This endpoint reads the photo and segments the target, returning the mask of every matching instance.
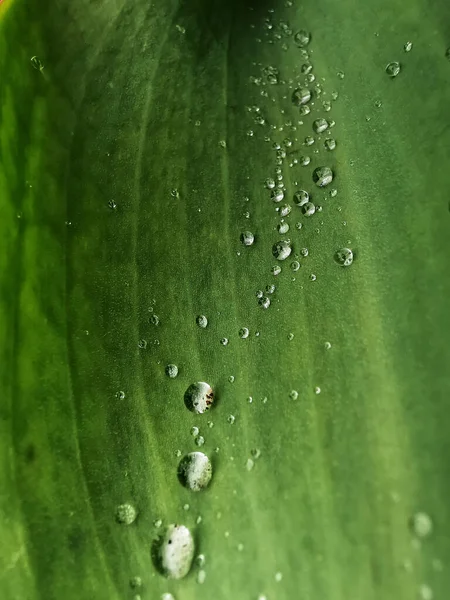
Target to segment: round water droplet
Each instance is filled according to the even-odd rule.
[[[132,504],[128,503],[124,503],[117,506],[116,511],[116,518],[117,522],[121,524],[130,525],[136,520],[137,514],[136,508]]]
[[[202,567],[205,563],[205,555],[203,554],[199,554],[196,558],[196,562],[198,566]]]
[[[297,400],[299,395],[297,391],[295,390],[291,390],[290,394],[289,392],[289,397],[293,400]]]
[[[228,378],[228,380],[230,383],[234,383],[235,379],[236,378],[232,375],[231,374]]]
[[[124,391],[119,391],[115,393],[116,398],[117,398],[121,400],[125,399],[126,395]]]
[[[277,203],[283,200],[284,196],[284,193],[282,189],[273,189],[271,193],[271,197],[272,201]]]
[[[273,256],[278,260],[283,260],[287,259],[290,255],[292,251],[290,240],[281,240],[273,245],[272,252]]]
[[[227,420],[229,424],[234,424],[235,420],[235,416],[231,414],[227,417]]]
[[[281,572],[277,572],[275,575],[275,581],[277,582],[281,582],[282,578],[283,577]]]
[[[313,121],[313,129],[318,135],[327,129],[329,125],[326,119],[322,118],[320,118]]]
[[[324,345],[325,349],[329,350],[330,348],[331,350],[331,343],[327,341]]]
[[[302,205],[301,210],[302,208],[302,213],[306,216],[311,216],[315,213],[316,209],[315,205],[311,202],[307,202],[306,204]]]
[[[227,346],[229,342],[228,338],[224,337],[220,340],[221,345],[226,346]]]
[[[286,234],[289,230],[289,224],[285,222],[283,222],[278,224],[277,229],[280,234]]]
[[[313,180],[318,187],[323,187],[329,184],[333,181],[333,173],[330,167],[322,166],[316,168],[313,173]]]
[[[307,88],[298,88],[293,92],[292,97],[292,102],[297,106],[301,106],[308,103],[311,99],[312,95],[310,90]]]
[[[290,205],[286,204],[281,207],[280,208],[280,215],[283,217],[285,217],[291,213],[292,208]]]
[[[395,61],[390,63],[386,66],[385,70],[389,77],[393,78],[397,76],[400,72],[401,70],[401,66],[399,62]]]
[[[192,436],[195,437],[197,437],[199,434],[199,428],[197,426],[193,426],[190,431]]]
[[[191,452],[184,457],[180,462],[178,468],[178,478],[183,486],[193,491],[199,491],[205,489],[210,483],[212,476],[212,465],[210,460],[207,455],[202,452]]]
[[[411,41],[407,41],[404,45],[404,47],[403,47],[405,52],[409,52],[411,51],[413,47],[413,43]]]
[[[276,265],[272,267],[271,272],[274,276],[276,276],[280,274],[282,269],[281,270],[281,266],[277,265]]]
[[[307,191],[303,190],[299,190],[294,193],[294,198],[293,196],[294,201],[298,206],[302,206],[308,202],[309,200],[309,194]]]
[[[310,164],[311,160],[309,156],[307,156],[302,155],[299,159],[299,164],[302,166],[307,166]]]
[[[300,254],[304,257],[306,257],[309,255],[309,251],[308,248],[305,247],[300,250]]]
[[[309,114],[310,114],[311,110],[309,106],[307,105],[302,105],[300,108],[300,114],[301,116],[305,116]]]
[[[344,267],[350,266],[352,263],[354,258],[352,250],[349,248],[342,248],[337,250],[334,257],[337,264]]]
[[[265,296],[261,298],[260,298],[258,302],[259,306],[263,308],[264,309],[268,309],[271,303],[271,299]]]
[[[130,579],[130,587],[134,589],[142,587],[142,578],[139,576],[135,576]]]
[[[206,328],[208,324],[208,320],[206,316],[204,315],[199,315],[198,317],[197,315],[196,321],[197,325],[201,328]]]
[[[140,339],[138,343],[138,347],[141,349],[146,349],[147,347],[147,341],[144,339]]]
[[[321,393],[321,388],[317,386],[314,389],[315,394],[317,395]]]
[[[271,189],[275,188],[275,180],[272,178],[267,178],[265,181],[265,185],[267,189]]]
[[[108,203],[108,207],[113,210],[115,210],[117,207],[117,205],[115,201],[114,200],[110,200]]]
[[[163,574],[169,578],[176,579],[181,579],[187,575],[191,567],[194,554],[194,541],[191,533],[188,528],[183,525],[170,524],[165,533],[159,542],[158,555],[158,565]]]
[[[419,586],[419,596],[420,600],[433,600],[434,596],[433,592],[431,588],[431,587],[426,584],[423,584]]]
[[[247,246],[251,246],[254,242],[255,238],[253,233],[249,231],[245,231],[241,233],[240,239],[243,245]]]
[[[310,42],[311,36],[309,32],[305,30],[299,30],[294,36],[294,41],[298,47],[303,47],[307,46]]]
[[[345,75],[343,71],[339,71],[338,70],[337,75],[340,79],[342,79],[346,76]]]
[[[209,410],[214,400],[214,393],[210,385],[204,382],[197,382],[190,385],[186,391],[184,397],[185,404],[188,409],[196,413],[201,414]]]
[[[249,329],[245,327],[244,327],[239,330],[239,337],[243,339],[244,339],[248,338],[249,334]]]
[[[165,371],[166,375],[170,378],[176,378],[178,374],[178,369],[177,365],[173,364],[169,364],[165,367]]]
[[[160,320],[158,316],[154,314],[152,314],[149,319],[149,322],[154,325],[157,326],[160,324]]]
[[[310,276],[310,280],[312,281],[316,281],[317,277],[315,274],[311,274]]]
[[[413,531],[417,537],[422,538],[426,537],[432,533],[433,527],[433,523],[431,517],[427,513],[421,512],[416,512],[411,519],[411,527]]]
[[[296,272],[297,271],[299,270],[301,265],[300,265],[299,261],[293,261],[290,266],[291,266],[292,271]]]
[[[276,288],[277,287],[273,284],[268,284],[265,289],[266,293],[269,294],[273,294],[275,292]]]
[[[336,142],[333,138],[329,138],[325,140],[324,145],[327,150],[331,151],[335,149],[336,147]]]
[[[309,146],[313,145],[315,141],[314,137],[310,136],[306,136],[304,141],[305,145]]]

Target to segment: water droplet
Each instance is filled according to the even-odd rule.
[[[228,338],[224,337],[220,339],[220,341],[221,345],[226,346],[227,346],[229,342]]]
[[[302,166],[307,166],[309,165],[311,160],[309,156],[307,156],[302,155],[299,159],[299,164]]]
[[[254,461],[250,458],[248,458],[246,462],[246,467],[247,471],[251,471],[253,469],[254,465]]]
[[[190,385],[186,391],[184,397],[185,404],[188,409],[196,413],[201,414],[209,410],[214,400],[214,393],[210,385],[204,382],[197,382]]]
[[[292,97],[292,102],[297,106],[301,106],[306,104],[310,101],[312,96],[311,91],[307,88],[298,88],[293,92]]]
[[[290,266],[291,266],[292,271],[296,272],[297,271],[299,270],[301,265],[300,265],[299,261],[293,261]]]
[[[273,284],[268,284],[265,289],[266,293],[269,294],[273,294],[275,292],[276,288],[277,287]]]
[[[321,388],[317,386],[314,389],[314,393],[317,395],[321,393]]]
[[[301,222],[297,222],[295,225],[296,229],[298,230],[302,229],[302,224]]]
[[[219,142],[219,146],[223,147],[221,148],[226,148],[227,145],[226,140],[220,140]]]
[[[249,329],[245,327],[244,327],[239,330],[239,337],[243,339],[244,339],[248,338],[249,334]]]
[[[338,71],[337,74],[338,78],[343,79],[344,79],[345,75],[343,71]]]
[[[401,67],[399,62],[393,61],[395,62],[391,62],[386,66],[385,70],[389,77],[393,78],[397,76],[400,72],[401,71]]]
[[[275,575],[275,581],[277,582],[281,582],[282,578],[283,577],[281,572],[277,572]]]
[[[272,201],[277,203],[283,200],[284,196],[284,194],[283,190],[279,189],[273,189],[271,193],[271,197]]]
[[[272,267],[271,272],[274,276],[276,276],[280,274],[282,269],[281,270],[281,266],[277,265],[276,265]]]
[[[125,399],[126,395],[124,391],[119,391],[115,393],[116,398],[117,398],[121,400]]]
[[[44,66],[40,59],[36,56],[33,56],[30,60],[33,67],[35,69],[41,72],[44,70]]]
[[[336,91],[333,91],[331,94],[332,100],[336,101],[338,99],[339,95],[340,94]]]
[[[417,537],[422,538],[426,537],[432,533],[433,527],[433,523],[431,517],[427,513],[421,512],[416,512],[411,519],[411,526],[413,531]]]
[[[287,259],[290,255],[292,251],[290,240],[281,240],[273,245],[272,252],[273,256],[278,260],[283,260]]]
[[[331,151],[335,149],[336,147],[336,143],[335,139],[331,138],[329,138],[325,140],[324,145],[327,150]]]
[[[161,597],[161,600],[175,600],[174,596],[170,593],[163,593]]]
[[[170,378],[176,378],[178,374],[178,369],[177,365],[173,364],[169,364],[165,367],[165,371],[166,375]]]
[[[135,576],[130,579],[130,587],[134,589],[138,588],[142,586],[142,578],[139,576]]]
[[[265,309],[269,308],[271,301],[269,297],[263,296],[265,297],[260,298],[258,302],[259,306]]]
[[[116,519],[118,523],[127,525],[131,525],[135,520],[137,516],[137,512],[135,507],[129,503],[125,503],[117,506],[116,511]]]
[[[306,75],[306,79],[308,83],[313,83],[315,81],[315,77],[314,73],[310,73]],[[319,93],[318,94],[319,96]]]
[[[193,426],[190,431],[192,436],[195,437],[197,437],[199,434],[199,428],[197,426]]]
[[[312,281],[316,281],[317,277],[315,274],[311,274],[310,276],[310,280]]]
[[[108,207],[113,210],[115,210],[117,207],[117,205],[115,201],[114,200],[110,200],[108,203]]]
[[[229,424],[234,424],[235,420],[235,416],[231,414],[227,417],[227,420]]]
[[[140,339],[138,343],[138,347],[141,349],[146,349],[147,347],[147,341],[144,339]]]
[[[327,342],[325,342],[324,346],[326,350],[332,349],[331,348],[331,344],[328,340]]]
[[[204,315],[199,315],[198,317],[197,315],[196,321],[197,325],[201,328],[206,328],[208,324],[208,320],[206,316]]]
[[[255,237],[253,233],[249,231],[245,231],[241,233],[240,239],[243,245],[247,246],[251,246],[254,242]]]
[[[307,202],[306,204],[302,205],[301,210],[302,208],[302,213],[306,216],[311,216],[315,213],[316,209],[315,205],[311,202]]]
[[[158,519],[154,521],[153,524],[155,528],[160,528],[162,524],[162,520],[160,519]],[[180,454],[181,456],[181,451]]]
[[[413,43],[411,41],[407,41],[404,45],[403,49],[404,49],[405,52],[409,52],[411,51],[413,47]]]
[[[314,144],[315,142],[315,141],[314,137],[310,136],[306,136],[304,141],[305,145],[310,146]]]
[[[303,206],[305,204],[309,201],[309,194],[307,191],[303,190],[299,190],[294,193],[293,201],[299,206]]]
[[[328,129],[329,124],[328,124],[327,120],[323,118],[320,118],[313,121],[313,129],[315,133],[319,134]]]
[[[349,248],[342,248],[337,250],[334,256],[335,262],[339,265],[345,267],[350,266],[354,260],[353,251]]]
[[[294,36],[294,41],[298,47],[303,47],[307,46],[310,42],[311,36],[309,32],[305,30],[299,30]]]
[[[310,114],[311,110],[309,106],[308,105],[304,105],[300,107],[300,114],[301,116],[305,116],[309,114]]]
[[[178,467],[178,478],[183,486],[193,491],[199,491],[205,489],[210,483],[212,476],[212,465],[208,456],[201,452],[191,452],[182,458]]]
[[[194,554],[194,541],[191,533],[188,528],[183,525],[171,524],[168,527],[164,535],[159,542],[159,548],[158,557],[160,570],[168,577],[174,579],[181,579],[187,575],[191,567]]]
[[[419,586],[419,596],[420,600],[433,600],[434,595],[432,590],[431,587],[426,584],[423,584]]]
[[[289,397],[293,400],[297,400],[299,395],[297,391],[295,390],[291,390],[290,394],[289,392]]]
[[[206,574],[205,570],[202,569],[198,571],[197,578],[197,582],[198,584],[202,584],[204,583],[206,578]]]
[[[329,184],[333,181],[333,173],[330,167],[322,166],[316,168],[313,173],[313,179],[318,187],[323,187]]]
[[[280,234],[286,234],[289,230],[289,224],[285,222],[283,222],[278,224],[277,229]]]
[[[275,188],[275,180],[272,178],[267,178],[265,181],[265,185],[267,189],[271,189]]]
[[[232,375],[231,374],[228,378],[228,380],[231,384],[232,383],[235,381],[235,377]]]
[[[158,316],[156,314],[152,314],[149,319],[149,322],[154,325],[157,326],[160,324],[160,320]]]
[[[195,438],[195,444],[200,447],[204,445],[205,443],[205,438],[202,436],[200,435]]]

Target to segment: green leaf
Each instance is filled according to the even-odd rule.
[[[0,346],[1,350],[0,451],[0,598],[7,600],[89,600],[156,599],[169,592],[178,600],[308,599],[313,600],[447,598],[450,587],[449,486],[450,419],[449,212],[450,158],[448,28],[450,9],[447,2],[354,2],[254,3],[203,1],[32,3],[11,0],[0,5]],[[154,543],[170,523],[185,524],[193,533],[197,552],[205,555],[204,583],[197,563],[183,580],[166,580],[152,558]],[[194,492],[182,486],[177,473],[181,455],[202,450],[212,459],[213,475],[209,488]],[[208,382],[216,394],[208,414],[188,412],[184,392],[196,381]],[[264,181],[276,175],[276,142],[283,148],[285,138],[292,141],[281,164],[286,199],[274,204]],[[306,84],[300,67],[308,63],[293,37],[302,28],[312,34],[307,49],[315,81]],[[308,84],[313,92],[310,114],[302,116],[292,100],[294,89]],[[273,245],[289,236],[293,250],[275,277]],[[308,218],[292,200],[298,189],[308,190],[318,211]],[[333,169],[334,182],[321,190],[313,182],[313,170],[322,165]],[[117,508],[126,503],[137,509],[137,518],[129,525],[118,522]],[[292,206],[287,235],[276,231],[282,217],[275,209],[286,202]],[[355,261],[346,268],[336,263],[336,251],[351,247]],[[312,128],[317,117],[335,121],[335,126],[318,135]],[[239,239],[245,230],[255,234],[254,244],[245,247]],[[257,290],[272,300],[267,310],[258,305]],[[390,78],[385,66],[399,61],[399,75]],[[199,448],[191,431],[195,426],[206,442]],[[179,367],[177,378],[164,373],[170,363]],[[206,329],[195,324],[199,314],[209,318]],[[338,142],[334,151],[323,146],[328,137]],[[143,585],[132,590],[130,579],[139,576]],[[309,155],[310,165],[289,164]],[[307,135],[316,138],[312,146],[302,144]]]

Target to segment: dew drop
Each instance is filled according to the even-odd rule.
[[[277,265],[276,265],[272,267],[271,272],[272,274],[276,276],[280,274],[282,269],[281,270],[281,266]]]
[[[266,286],[265,290],[267,294],[273,294],[276,290],[276,286],[274,284],[270,284]]]
[[[273,189],[271,193],[271,198],[273,202],[277,203],[283,200],[284,196],[284,194],[283,190],[279,189]]]
[[[327,150],[331,151],[335,149],[336,147],[336,142],[333,138],[329,138],[325,140],[324,145]]]
[[[251,471],[253,468],[254,467],[254,463],[253,459],[249,458],[248,458],[246,462],[246,467],[247,471]]]
[[[315,205],[312,202],[308,202],[301,207],[302,211],[303,214],[308,217],[313,215],[315,213],[316,209]]]
[[[310,276],[310,280],[312,281],[316,281],[317,277],[315,274],[311,274]]]
[[[283,260],[287,259],[290,255],[292,251],[290,240],[281,240],[273,245],[272,249],[272,253],[274,257],[278,260]]]
[[[403,49],[404,49],[405,52],[409,52],[411,51],[413,47],[413,43],[411,41],[407,41],[404,45]]]
[[[312,159],[308,156],[300,156],[299,161],[300,165],[303,166],[307,166],[310,164],[311,160]]]
[[[271,303],[271,299],[266,296],[261,297],[258,302],[259,306],[263,308],[264,309],[268,309]]]
[[[281,207],[280,208],[280,215],[283,217],[285,217],[291,213],[292,208],[290,205],[286,204]]]
[[[170,524],[167,529],[159,544],[159,553],[158,551],[159,566],[164,575],[173,579],[181,579],[187,575],[191,567],[194,554],[194,541],[190,531],[185,525]]]
[[[422,538],[429,536],[432,532],[433,528],[433,523],[431,517],[427,513],[421,512],[416,512],[411,519],[411,527],[413,531],[417,537]]]
[[[291,266],[292,271],[296,272],[297,271],[299,270],[301,265],[300,265],[299,261],[293,261],[290,266]]]
[[[117,209],[117,205],[115,201],[114,200],[110,200],[108,203],[108,207],[112,210],[113,210]]]
[[[204,315],[200,315],[196,317],[196,321],[197,325],[201,328],[206,328],[208,324],[208,320],[206,316]]]
[[[241,233],[240,237],[241,243],[245,246],[251,246],[254,242],[255,238],[253,233],[249,231],[245,231]]]
[[[315,142],[315,141],[314,137],[310,136],[306,136],[304,141],[305,145],[310,146],[314,144]]]
[[[390,63],[386,66],[385,70],[388,76],[392,78],[395,78],[399,74],[401,70],[401,66],[399,62],[395,61]]]
[[[309,201],[309,194],[307,191],[303,190],[299,190],[294,193],[294,197],[293,197],[295,204],[301,207]]]
[[[205,438],[202,436],[200,435],[195,438],[195,444],[200,447],[204,445],[205,443]]]
[[[149,319],[149,322],[154,325],[157,326],[160,324],[160,320],[158,316],[154,314],[152,314]]]
[[[235,379],[236,378],[232,375],[231,374],[228,378],[228,380],[230,383],[234,383]]]
[[[265,181],[265,185],[267,189],[274,189],[275,187],[275,180],[272,178],[267,178]]]
[[[142,586],[142,578],[139,576],[135,576],[130,579],[130,587],[134,589],[138,588]]]
[[[298,88],[293,92],[292,97],[292,102],[297,106],[301,106],[308,103],[311,99],[312,93],[311,95],[311,91],[307,88]]]
[[[321,393],[321,388],[317,386],[314,389],[314,393],[317,395]]]
[[[116,398],[117,398],[121,400],[125,399],[126,395],[124,391],[119,391],[115,393]]]
[[[193,412],[201,414],[209,410],[214,400],[214,393],[210,385],[204,382],[196,382],[189,386],[184,395],[184,401],[187,408]]]
[[[227,346],[229,342],[228,338],[224,337],[220,340],[221,345],[226,346]]]
[[[310,42],[311,36],[309,32],[305,30],[299,30],[294,36],[294,41],[297,46],[302,47],[306,47]]]
[[[178,369],[177,365],[173,364],[169,364],[165,367],[165,371],[166,375],[170,378],[176,378],[178,374]]]
[[[231,414],[227,417],[227,420],[229,424],[234,424],[235,420],[235,416]]]
[[[141,349],[146,349],[147,347],[147,341],[144,339],[140,339],[138,343],[138,347]]]
[[[160,528],[162,524],[162,520],[160,519],[156,519],[153,523],[154,527],[156,528]]]
[[[196,492],[205,489],[210,483],[212,476],[212,465],[210,460],[207,455],[202,452],[191,452],[182,458],[178,467],[178,476],[179,480],[184,487]]]
[[[197,578],[197,582],[198,584],[202,584],[204,583],[206,578],[206,574],[205,570],[202,569],[198,571]]]
[[[130,525],[136,520],[137,514],[136,508],[132,504],[128,503],[124,503],[117,506],[116,511],[116,521],[121,524]]]
[[[320,118],[313,121],[313,129],[315,133],[319,134],[328,129],[329,125],[326,119],[322,118]]]
[[[239,336],[241,339],[245,339],[248,338],[249,334],[249,329],[246,327],[244,327],[239,330]]]
[[[354,259],[353,252],[350,248],[342,248],[337,250],[334,257],[336,263],[340,266],[346,267],[352,265]]]
[[[333,173],[330,167],[323,166],[322,167],[318,167],[314,170],[313,175],[313,179],[318,187],[323,187],[329,184],[333,181]]]
[[[289,224],[285,222],[283,222],[278,224],[277,229],[280,234],[286,234],[289,230]]]
[[[289,397],[293,400],[297,400],[299,395],[297,391],[295,390],[291,390],[290,394],[289,392]]]
[[[327,342],[325,342],[324,346],[326,350],[332,349],[331,348],[331,344],[328,340]]]

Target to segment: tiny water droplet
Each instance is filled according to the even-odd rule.
[[[324,346],[326,350],[332,349],[331,348],[331,344],[328,340],[327,342],[325,342]]]
[[[160,519],[158,519],[154,521],[153,524],[155,528],[160,528],[162,524],[162,520]]]
[[[293,201],[294,199],[295,204],[301,207],[309,201],[309,194],[307,191],[303,190],[299,190],[294,193]]]
[[[135,576],[130,579],[130,587],[134,589],[138,588],[142,586],[142,578],[139,576]]]
[[[184,401],[187,408],[193,412],[201,414],[209,410],[214,400],[214,393],[210,385],[204,382],[196,382],[189,386],[184,395]]]
[[[152,314],[149,319],[149,322],[154,325],[157,326],[160,324],[160,320],[158,316],[156,314]]]
[[[197,437],[199,434],[199,428],[197,426],[193,426],[190,431],[192,436],[195,437]]]
[[[280,207],[280,215],[283,217],[285,217],[291,213],[292,207],[289,205],[287,204]]]
[[[275,575],[275,581],[277,582],[281,582],[282,578],[283,577],[281,572],[277,572]]]
[[[221,148],[225,148],[227,147],[227,143],[226,140],[220,140],[219,142],[219,146],[223,147]]]
[[[116,521],[121,524],[130,525],[136,520],[137,514],[136,508],[132,504],[128,503],[124,503],[117,506],[116,511]]]
[[[334,257],[337,264],[344,267],[350,266],[353,262],[354,257],[353,252],[350,248],[342,248],[337,250]]]
[[[119,391],[115,393],[116,398],[117,398],[121,400],[125,399],[126,395],[124,391]]]
[[[388,76],[392,78],[394,78],[399,74],[401,70],[401,66],[399,62],[395,61],[390,63],[386,66],[385,70]]]
[[[108,207],[113,210],[115,210],[117,207],[117,205],[115,201],[114,200],[110,200],[108,203]]]
[[[270,284],[265,287],[266,294],[273,294],[276,290],[276,286],[274,284]]]
[[[220,341],[221,345],[226,346],[227,346],[229,342],[228,338],[224,337],[220,339]]]
[[[284,193],[282,189],[273,189],[271,193],[271,198],[273,202],[277,203],[283,200],[284,196]]]
[[[239,337],[242,339],[244,339],[248,338],[249,334],[249,329],[245,327],[244,327],[239,330]]]
[[[346,74],[342,71],[338,71],[337,74],[338,78],[340,79],[344,79],[345,75]]]
[[[177,365],[173,364],[169,364],[165,367],[165,371],[166,375],[170,378],[176,378],[178,374],[178,369]]]
[[[308,156],[300,156],[299,160],[299,164],[302,166],[307,166],[310,164],[311,160],[312,159]]]
[[[235,381],[235,377],[232,375],[231,374],[228,378],[228,380],[231,384],[232,383]]]
[[[235,416],[231,414],[227,417],[227,420],[229,424],[234,424],[235,420]]]
[[[321,388],[317,386],[314,389],[315,394],[317,395],[321,393]]]
[[[411,41],[407,41],[404,45],[403,49],[404,49],[405,52],[409,52],[411,51],[413,47],[413,43]]]
[[[305,145],[310,146],[314,144],[315,142],[315,141],[314,137],[310,136],[306,136],[304,141]]]
[[[141,349],[146,349],[147,347],[147,341],[144,339],[140,339],[138,343],[138,347]]]
[[[285,222],[283,222],[278,224],[277,229],[280,234],[286,234],[289,230],[289,224]]]
[[[253,233],[249,231],[246,231],[242,232],[240,237],[241,243],[245,246],[251,246],[254,242],[255,238]]]
[[[246,462],[246,467],[247,471],[251,471],[253,469],[254,465],[254,461],[250,458],[248,458]]]
[[[195,444],[200,447],[204,445],[205,443],[205,438],[202,436],[200,435],[195,438]]]
[[[299,270],[301,266],[299,262],[300,261],[293,261],[290,266],[291,266],[292,271],[294,271],[295,272]]]
[[[313,215],[315,213],[316,209],[315,205],[311,202],[307,202],[306,204],[302,205],[301,209],[303,214],[304,215],[308,217]]]
[[[201,328],[206,328],[208,324],[208,320],[206,316],[204,315],[199,315],[198,317],[197,315],[196,321],[197,325]]]
[[[315,274],[311,274],[310,276],[310,280],[312,281],[316,281],[317,277]]]
[[[289,392],[289,397],[293,400],[297,400],[299,395],[297,391],[295,390],[291,390],[290,394]]]
[[[202,452],[192,452],[183,457],[178,466],[178,477],[181,484],[192,491],[196,492],[205,489],[210,483],[212,476],[212,465],[208,456]]]
[[[413,531],[417,537],[422,538],[429,536],[432,532],[433,528],[433,523],[431,517],[427,513],[423,512],[417,512],[412,516],[411,521],[411,527]]]
[[[282,269],[281,270],[281,266],[277,265],[276,265],[272,267],[271,272],[274,276],[276,276],[280,274]]]
[[[293,333],[289,333],[287,337],[288,340],[291,341],[294,339],[294,335]]]
[[[336,189],[331,189],[329,193],[330,195],[330,197],[336,197],[338,192],[337,191]]]

